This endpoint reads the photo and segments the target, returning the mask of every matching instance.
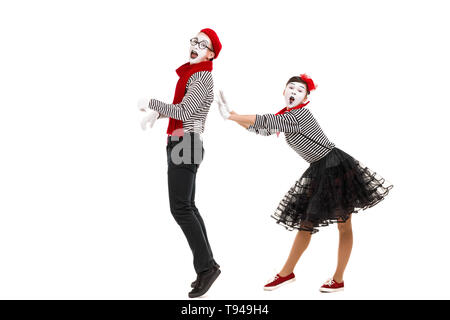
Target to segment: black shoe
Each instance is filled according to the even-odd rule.
[[[199,276],[197,274],[197,276],[196,280],[191,283],[191,288],[193,288],[197,285],[196,284],[198,281]]]
[[[189,292],[189,296],[190,298],[194,298],[199,297],[205,294],[210,288],[221,272],[219,268],[215,267],[214,267],[209,270],[201,273],[198,276],[198,278],[195,286],[191,292]]]
[[[196,280],[191,283],[191,288],[194,288],[195,287],[198,280],[198,274]],[[216,268],[220,268],[220,265],[216,262],[214,260],[214,265]]]

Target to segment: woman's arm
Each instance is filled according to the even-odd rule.
[[[301,131],[301,126],[295,114],[296,110],[277,115],[273,114],[255,115],[241,115],[229,110],[229,108],[222,91],[219,91],[218,104],[221,115],[226,119],[234,121],[245,128],[258,134],[270,135],[276,132],[297,132]]]
[[[302,130],[301,126],[299,122],[294,114],[297,110],[292,111],[277,115],[273,114],[256,115],[254,127],[256,128],[263,129],[273,132],[298,132]]]
[[[301,127],[295,116],[291,113],[287,113],[278,115],[273,114],[255,115],[240,115],[231,110],[229,119],[234,121],[245,128],[258,134],[265,135],[270,135],[276,132],[297,132],[301,131]]]
[[[256,117],[256,115],[240,115],[233,111],[231,111],[230,114],[229,120],[233,120],[234,121],[240,125],[247,129],[252,125],[254,125]]]

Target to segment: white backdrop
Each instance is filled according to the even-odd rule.
[[[189,39],[205,26],[215,29],[224,45],[213,71],[216,88],[223,88],[234,110],[244,114],[276,112],[283,107],[283,87],[289,77],[306,71],[319,85],[308,106],[332,142],[395,184],[386,201],[353,217],[355,245],[345,277],[346,292],[322,296],[317,289],[335,271],[338,233],[335,225],[320,230],[296,268],[297,282],[273,292],[263,292],[262,285],[282,267],[295,235],[277,224],[269,217],[283,195],[309,165],[285,144],[283,137],[263,137],[247,132],[234,123],[223,121],[215,105],[211,109],[204,136],[205,157],[198,174],[196,202],[205,221],[214,254],[224,271],[205,299],[286,299],[449,298],[446,280],[450,266],[448,254],[449,236],[447,148],[448,124],[449,25],[445,1],[207,1],[2,1],[0,5],[0,153],[0,299],[185,299],[195,277],[191,253],[184,236],[168,210],[165,146],[167,119],[158,121],[150,132],[143,132],[139,125],[141,115],[135,106],[139,98],[150,97],[171,102],[177,78],[174,70],[188,59]]]

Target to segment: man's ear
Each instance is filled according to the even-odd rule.
[[[209,50],[207,51],[209,51],[208,54],[208,59],[210,60],[214,58],[215,57],[215,53],[213,51]]]

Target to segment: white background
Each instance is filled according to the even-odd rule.
[[[205,157],[198,174],[196,201],[205,221],[213,251],[223,271],[205,299],[289,299],[450,298],[447,288],[449,264],[448,149],[449,22],[446,1],[157,1],[42,1],[1,1],[0,10],[0,299],[185,299],[195,277],[190,250],[168,207],[165,146],[167,119],[158,121],[153,129],[144,133],[139,126],[141,115],[135,106],[140,97],[152,97],[171,103],[177,79],[174,70],[188,59],[189,39],[205,26],[216,30],[224,47],[214,65],[215,86],[224,90],[234,110],[244,114],[276,112],[284,106],[282,92],[288,77],[306,72],[319,84],[308,106],[332,142],[395,185],[385,201],[353,217],[355,245],[345,277],[346,292],[322,296],[317,289],[335,271],[338,233],[335,225],[320,230],[297,266],[295,283],[273,292],[264,292],[261,287],[282,267],[295,236],[269,218],[283,195],[309,165],[287,146],[282,136],[261,137],[246,131],[234,123],[222,121],[216,106],[212,105],[204,136]]]

